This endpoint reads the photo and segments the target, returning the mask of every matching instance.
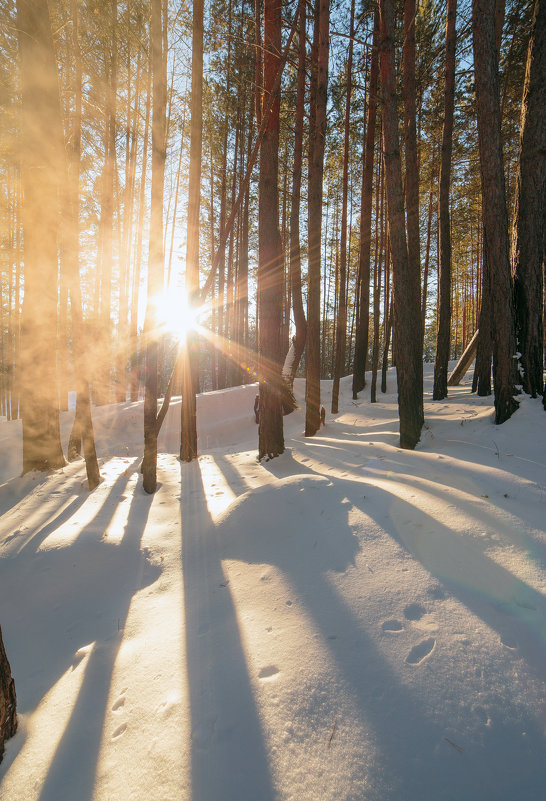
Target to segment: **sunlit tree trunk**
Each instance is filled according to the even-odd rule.
[[[305,436],[312,436],[320,429],[320,283],[321,261],[322,219],[322,195],[326,126],[327,89],[328,83],[329,25],[330,6],[328,0],[316,0],[311,72],[311,90],[309,146],[310,152],[308,178],[308,272],[306,374],[306,409]]]
[[[133,222],[134,216],[139,124],[138,121],[141,107],[142,85],[142,59],[143,49],[138,41],[138,55],[134,79],[130,66],[130,49],[127,55],[127,119],[125,184],[123,196],[123,229],[120,260],[120,304],[117,346],[116,371],[116,393],[118,402],[125,402],[127,395],[128,383],[130,383],[132,373],[128,371],[130,363],[130,316],[132,311],[131,248],[134,226]],[[137,37],[142,36],[142,17],[137,15]],[[131,108],[131,81],[135,79],[136,87],[132,110]]]
[[[111,310],[112,303],[113,250],[114,228],[114,208],[116,164],[117,98],[118,70],[117,51],[118,47],[117,26],[118,0],[110,0],[109,22],[111,29],[110,51],[106,57],[108,61],[105,104],[106,108],[106,127],[104,141],[105,150],[103,167],[100,227],[100,284],[98,326],[96,331],[95,356],[95,379],[93,383],[93,392],[95,404],[105,404],[111,401],[111,363],[113,354]]]
[[[546,181],[546,0],[535,0],[533,28],[528,48],[525,82],[523,91],[519,156],[512,240],[512,267],[514,279],[517,342],[520,355],[521,373],[524,391],[534,397],[543,392],[543,311],[542,307],[543,287],[543,245],[544,201]]]
[[[425,257],[423,275],[423,284],[421,308],[422,312],[422,320],[423,332],[425,329],[427,306],[428,282],[430,263],[432,231],[433,207],[434,185],[436,177],[434,165],[434,150],[431,161],[429,197],[427,217],[427,232],[425,250]]]
[[[69,339],[69,331],[68,322],[69,318],[68,309],[68,288],[66,280],[66,268],[63,262],[63,255],[61,252],[61,266],[59,278],[59,298],[57,350],[57,368],[59,403],[60,411],[68,411],[68,394],[69,388],[68,377],[70,366],[68,343]]]
[[[303,141],[305,98],[306,54],[306,8],[303,2],[300,12],[298,39],[298,67],[293,164],[293,179],[290,218],[290,273],[292,304],[296,331],[294,339],[294,356],[290,368],[289,385],[291,389],[305,347],[307,330],[307,325],[304,309],[302,291],[300,234],[300,217],[301,187],[303,156]]]
[[[352,391],[354,400],[365,385],[365,374],[368,350],[369,328],[370,280],[371,225],[372,213],[373,181],[376,124],[379,65],[378,39],[379,35],[379,13],[377,7],[374,14],[374,23],[370,72],[368,108],[363,166],[361,198],[360,243],[358,277],[358,311],[356,333]]]
[[[510,269],[508,231],[501,132],[500,104],[499,100],[497,52],[495,40],[495,0],[473,0],[473,14],[472,18],[479,150],[482,185],[482,196],[485,238],[489,263],[493,338],[493,367],[495,406],[495,420],[498,425],[508,419],[519,405],[514,397],[514,371],[515,341],[514,313]]]
[[[203,0],[193,0],[192,66],[191,125],[189,183],[188,196],[186,280],[186,289],[190,304],[196,304],[199,290],[199,224],[201,189],[203,72],[203,32],[204,4]],[[198,381],[198,363],[195,351],[197,344],[195,333],[191,331],[187,335],[183,350],[183,384],[180,459],[188,462],[197,457],[197,438],[196,393]]]
[[[129,338],[131,374],[130,385],[130,395],[131,401],[136,401],[139,395],[140,381],[140,363],[138,325],[138,313],[141,269],[142,271],[144,221],[146,209],[146,179],[148,164],[148,149],[152,91],[151,86],[152,67],[151,62],[151,48],[148,69],[148,76],[146,94],[146,107],[142,149],[142,161],[140,179],[134,271],[131,290],[131,312]]]
[[[152,58],[152,175],[147,302],[144,330],[145,347],[146,351],[144,417],[144,453],[142,468],[144,490],[149,493],[155,492],[157,485],[157,440],[158,436],[157,413],[158,387],[158,339],[156,303],[163,286],[164,253],[163,248],[163,206],[165,155],[166,85],[165,62],[163,58],[162,15],[162,0],[151,0],[151,36]]]
[[[224,243],[220,250],[220,260],[218,266],[218,281],[217,310],[218,334],[220,338],[225,338],[228,316],[226,305],[226,258],[225,251],[232,230],[227,231],[228,205],[227,189],[228,185],[228,153],[230,145],[229,135],[230,123],[230,112],[232,77],[232,34],[233,12],[233,0],[228,0],[226,38],[227,36],[227,53],[225,73],[225,95],[223,127],[223,140],[219,224],[219,240]],[[219,388],[227,387],[227,355],[224,349],[219,349],[216,356],[217,362],[217,379]]]
[[[21,152],[22,174],[25,286],[21,338],[21,390],[23,429],[23,471],[57,469],[65,464],[60,437],[56,374],[58,255],[60,178],[63,174],[63,143],[57,72],[47,0],[18,0],[17,11],[22,97],[22,129]]]
[[[249,342],[249,256],[250,204],[250,192],[248,187],[244,195],[241,226],[241,233],[237,287],[238,319],[237,331],[238,335],[238,341],[244,352],[248,349]],[[248,128],[246,162],[247,164],[250,157],[252,146],[252,122],[254,118],[253,104],[249,104],[247,123]],[[248,373],[243,365],[241,371],[241,378],[243,383],[248,380]],[[245,359],[245,364],[249,360]]]
[[[434,376],[433,399],[440,400],[446,397],[448,392],[447,385],[450,337],[451,311],[451,236],[450,213],[451,164],[454,110],[455,88],[456,0],[448,0],[447,11],[444,104],[444,118],[442,139],[439,190],[439,254],[438,325]]]
[[[416,105],[417,99],[415,65],[415,35],[416,13],[417,9],[416,0],[404,0],[403,23],[404,36],[402,50],[403,80],[405,169],[404,177],[407,225],[407,244],[409,267],[412,276],[420,275],[420,243],[419,220],[419,166],[417,142],[417,114]],[[418,291],[420,296],[420,280],[419,278]],[[418,323],[416,319],[413,326],[417,327]],[[412,291],[417,291],[415,285]]]
[[[395,32],[394,6],[392,0],[380,0],[380,73],[383,98],[383,141],[389,232],[393,271],[394,307],[394,328],[396,340],[396,359],[400,424],[400,444],[402,448],[413,449],[419,440],[424,420],[423,405],[423,382],[420,286],[420,272],[409,258],[405,226],[405,215],[398,128],[395,58],[394,40]]]
[[[68,456],[69,460],[80,454],[82,440],[89,488],[93,489],[100,483],[100,475],[96,452],[91,411],[89,379],[89,367],[87,356],[88,335],[84,329],[79,270],[79,194],[81,147],[82,91],[81,56],[79,42],[79,18],[77,0],[71,0],[71,7],[74,65],[74,115],[71,134],[63,214],[63,246],[68,287],[70,292],[77,394],[75,415],[68,446]]]
[[[380,259],[384,256],[386,260],[388,257],[388,250],[385,246],[384,195],[383,175],[381,169],[378,178],[378,196],[381,192],[381,202],[379,208],[379,217],[381,221],[380,230],[377,234],[373,276],[373,326],[372,371],[370,390],[370,403],[376,403],[376,396],[377,377],[379,362],[380,338],[380,307],[381,285],[381,268]]]
[[[258,273],[259,301],[259,387],[260,401],[258,458],[271,458],[284,453],[283,420],[282,416],[281,373],[282,360],[281,343],[283,269],[283,256],[278,221],[279,213],[278,190],[278,162],[280,95],[276,95],[260,150],[259,195],[259,250]],[[264,58],[262,115],[274,87],[280,62],[281,42],[281,7],[276,0],[264,0]]]
[[[347,77],[344,142],[342,189],[342,208],[341,219],[340,252],[338,306],[336,333],[336,345],[331,407],[332,414],[337,414],[339,407],[339,393],[340,379],[344,370],[346,354],[347,316],[347,231],[348,197],[349,155],[352,80],[355,0],[351,1],[349,49],[347,63]]]

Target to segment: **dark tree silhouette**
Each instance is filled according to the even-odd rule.
[[[546,0],[536,0],[534,9],[533,26],[528,48],[525,82],[523,91],[519,156],[512,240],[512,266],[515,296],[517,348],[520,355],[521,375],[524,391],[534,397],[543,392],[543,244],[544,204],[546,181]]]
[[[498,85],[498,67],[495,20],[495,0],[473,0],[473,12],[472,17],[475,81],[484,229],[489,267],[489,278],[493,342],[493,366],[495,409],[495,421],[499,424],[507,420],[519,406],[514,397],[515,346],[514,310],[510,269],[508,230],[501,132],[501,121]]]
[[[383,100],[383,144],[390,244],[393,269],[394,328],[396,342],[396,358],[400,428],[400,444],[402,448],[413,449],[419,440],[424,420],[423,405],[423,377],[421,325],[420,274],[410,262],[406,235],[404,199],[399,142],[395,58],[395,14],[392,0],[380,0],[380,75]]]

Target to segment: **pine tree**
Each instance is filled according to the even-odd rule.
[[[527,66],[523,94],[521,116],[520,151],[516,182],[516,195],[512,234],[512,270],[514,279],[517,346],[520,354],[521,374],[524,391],[534,397],[543,392],[543,312],[541,300],[543,296],[543,237],[546,176],[546,0],[535,0],[533,27],[528,47]]]
[[[383,144],[390,245],[393,269],[394,309],[394,332],[396,339],[396,359],[400,424],[400,444],[402,448],[413,449],[419,440],[423,423],[422,343],[421,326],[415,323],[421,319],[420,286],[420,275],[409,258],[405,224],[405,215],[398,127],[394,38],[395,34],[394,6],[392,0],[380,0],[380,73],[383,98]]]
[[[63,145],[57,72],[48,6],[46,0],[18,0],[17,10],[22,92],[22,140],[21,144],[25,280],[21,340],[21,374],[20,378],[23,426],[23,471],[57,469],[65,464],[60,437],[56,374],[58,279],[58,253],[60,180],[63,173]]]
[[[306,386],[306,411],[305,436],[312,436],[320,429],[320,284],[322,228],[322,201],[328,77],[329,31],[329,21],[330,11],[329,0],[315,0],[313,45],[312,49],[309,144],[308,193],[308,282],[307,305]]]
[[[508,231],[501,133],[497,48],[495,38],[495,0],[473,0],[473,42],[480,163],[481,167],[484,231],[489,267],[489,284],[491,293],[495,419],[497,425],[507,420],[518,407],[514,394],[514,370],[515,344],[514,311],[510,271]]]
[[[282,353],[280,337],[282,314],[282,285],[284,269],[281,241],[278,225],[279,208],[278,199],[278,159],[280,99],[277,93],[270,113],[260,152],[259,195],[259,252],[258,275],[259,309],[259,362],[260,380],[259,389],[260,401],[258,458],[278,456],[284,452],[282,408],[281,375]],[[281,7],[275,0],[265,0],[264,7],[263,107],[262,114],[270,99],[270,95],[274,88],[281,60]]]

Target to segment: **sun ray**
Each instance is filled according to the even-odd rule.
[[[184,288],[172,286],[158,295],[153,301],[155,316],[159,331],[163,333],[170,333],[173,337],[182,342],[191,330],[201,330],[201,321],[204,321],[210,312],[210,305],[206,304],[196,306],[192,304]]]

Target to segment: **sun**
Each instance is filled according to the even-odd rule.
[[[199,328],[199,319],[204,309],[193,307],[190,303],[186,291],[179,287],[172,287],[162,292],[155,302],[157,321],[162,330],[169,333],[181,341],[185,339],[190,331]]]

